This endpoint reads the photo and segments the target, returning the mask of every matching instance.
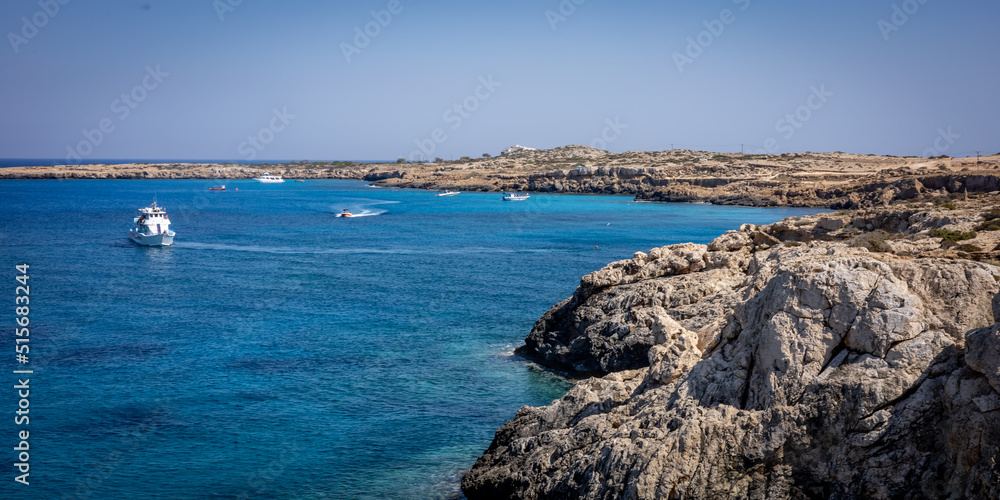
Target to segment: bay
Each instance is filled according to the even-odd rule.
[[[523,202],[502,202],[498,193],[468,193],[438,198],[431,191],[378,189],[353,181],[316,180],[269,185],[248,181],[225,181],[228,191],[208,192],[214,182],[121,180],[26,181],[0,180],[0,279],[13,305],[17,263],[31,265],[30,426],[18,426],[8,417],[0,427],[5,442],[13,443],[19,429],[31,430],[31,498],[279,498],[454,498],[460,477],[490,443],[494,433],[522,405],[546,405],[570,387],[567,382],[510,354],[548,308],[571,295],[582,275],[656,246],[691,241],[703,243],[744,223],[767,223],[816,210],[725,207],[708,205],[635,203],[630,197],[538,194]],[[135,210],[155,200],[167,210],[177,235],[173,248],[141,248],[126,239]],[[14,315],[6,315],[0,364],[6,384],[15,384]],[[9,416],[18,406],[17,392],[9,388],[0,394],[0,404]],[[5,499],[25,490],[8,478],[0,489]],[[0,454],[4,470],[13,471],[16,456],[10,451]],[[363,217],[336,218],[343,208]]]

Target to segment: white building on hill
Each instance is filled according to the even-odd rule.
[[[514,145],[507,148],[501,152],[501,156],[502,155],[513,153],[521,151],[530,151],[537,150],[534,148],[525,147],[518,145]]]

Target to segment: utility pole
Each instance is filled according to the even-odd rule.
[[[741,157],[744,156],[745,156],[744,153],[744,144],[741,144]]]

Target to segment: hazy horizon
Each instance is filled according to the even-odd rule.
[[[982,1],[948,3],[931,0],[819,3],[724,0],[706,3],[562,0],[481,4],[379,0],[343,5],[301,0],[275,4],[227,0],[193,2],[113,1],[97,4],[64,0],[11,1],[0,6],[8,45],[0,50],[0,63],[9,69],[0,98],[4,108],[0,158],[116,159],[325,160],[364,158],[375,160],[477,157],[515,144],[544,149],[579,143],[615,152],[681,149],[732,152],[835,152],[905,156],[996,154],[999,98],[993,87],[1000,70],[980,56],[1000,45],[1000,35],[991,24],[1000,15],[1000,4]]]

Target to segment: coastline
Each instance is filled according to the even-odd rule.
[[[201,164],[182,163],[9,167],[0,169],[0,179],[202,179],[219,181],[254,178],[266,172],[292,179],[338,179],[366,181],[380,187],[489,192],[515,191],[545,193],[632,195],[636,201],[691,202],[760,207],[796,207],[846,209],[885,206],[898,201],[915,199],[932,191],[939,195],[1000,190],[1000,155],[983,157],[978,163],[973,159],[897,157],[835,153],[764,155],[724,154],[685,150],[613,153],[582,146],[566,146],[549,150],[524,151],[498,157],[424,163],[307,162],[251,165],[217,163]]]
[[[1000,492],[1000,473],[994,465],[1000,454],[1000,422],[990,415],[1000,409],[1000,213],[1000,193],[959,192],[925,191],[904,202],[888,200],[884,206],[791,218],[761,227],[747,224],[704,245],[688,243],[652,249],[584,276],[575,293],[543,314],[516,353],[534,363],[571,374],[577,381],[565,396],[544,407],[523,407],[503,427],[461,483],[467,498],[752,498],[945,496],[994,499]]]

